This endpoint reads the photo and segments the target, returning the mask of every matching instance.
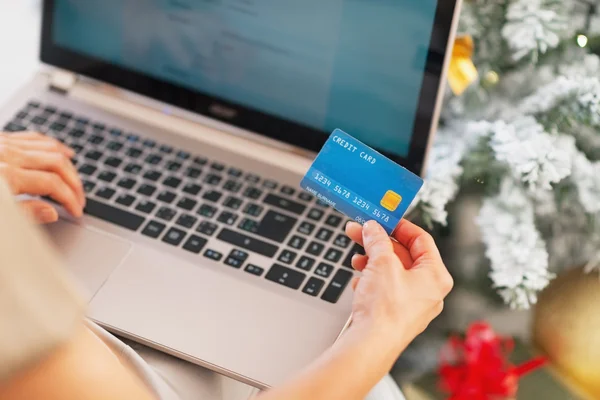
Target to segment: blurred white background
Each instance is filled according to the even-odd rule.
[[[22,85],[30,78],[38,66],[38,47],[40,31],[40,22],[41,0],[0,0],[0,107]]]

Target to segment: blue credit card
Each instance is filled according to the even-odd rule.
[[[357,222],[363,223],[369,220],[377,220],[384,228],[391,235],[423,184],[423,180],[419,177],[343,131],[336,129],[330,136],[301,182],[301,187]]]

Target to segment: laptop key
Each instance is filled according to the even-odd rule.
[[[281,192],[282,193],[286,195],[291,196],[295,194],[295,189],[289,186],[282,186],[280,190]]]
[[[157,200],[168,204],[172,203],[175,199],[176,198],[176,194],[172,192],[167,190],[164,190],[157,195]]]
[[[289,246],[293,248],[298,250],[302,249],[302,248],[306,242],[306,239],[300,236],[294,234],[288,243]]]
[[[122,149],[123,147],[123,146],[120,142],[114,141],[112,141],[108,143],[107,148],[110,150],[114,151],[118,151]]]
[[[339,299],[343,291],[346,287],[354,275],[349,271],[342,269],[338,269],[335,275],[331,280],[329,285],[321,297],[321,299],[331,303],[336,303]]]
[[[243,264],[243,262],[238,259],[237,259],[230,256],[226,258],[227,259],[223,262],[227,265],[237,269],[241,268],[241,267]]]
[[[154,182],[158,181],[162,175],[160,172],[153,170],[149,170],[151,171],[146,171],[143,176],[144,178]]]
[[[202,221],[199,225],[196,230],[198,232],[208,236],[212,236],[216,231],[219,227],[215,224],[207,221]]]
[[[222,196],[222,193],[214,190],[212,190],[207,192],[202,196],[202,198],[214,202],[218,202]]]
[[[235,177],[239,177],[242,176],[243,172],[239,169],[235,168],[229,168],[228,173],[227,171],[228,175]]]
[[[135,143],[139,141],[139,136],[135,134],[131,133],[126,136],[127,140],[132,143]]]
[[[201,174],[201,170],[197,168],[192,167],[188,167],[185,172],[185,176],[186,176],[189,178],[194,179],[198,178]]]
[[[121,165],[122,161],[121,159],[116,157],[110,156],[104,161],[105,165],[115,168],[117,168]]]
[[[124,169],[125,172],[135,175],[139,174],[142,170],[142,169],[141,165],[134,163],[129,163]]]
[[[156,204],[150,201],[146,200],[141,200],[136,207],[136,210],[144,213],[149,214],[153,211],[156,206]]]
[[[126,151],[126,155],[127,155],[132,158],[139,158],[142,154],[143,152],[144,151],[138,148],[132,147]]]
[[[295,266],[306,271],[310,271],[315,263],[315,259],[306,256],[302,256],[298,261]]]
[[[247,176],[246,174],[245,180],[250,183],[255,184],[256,184],[260,181],[260,177],[254,174],[248,174]]]
[[[132,196],[127,194],[122,194],[118,196],[116,200],[116,203],[126,206],[130,206],[134,203],[135,199],[136,198]]]
[[[178,207],[188,211],[190,211],[196,207],[197,203],[197,201],[191,199],[186,197],[184,197],[178,201],[177,206]]]
[[[167,145],[161,145],[159,149],[162,152],[166,154],[169,154],[173,152],[173,148]]]
[[[179,170],[182,166],[183,165],[179,162],[175,161],[168,161],[166,164],[166,169],[172,172],[175,172]]]
[[[337,215],[330,215],[326,218],[325,223],[325,224],[330,226],[336,228],[339,226],[342,221],[342,217]]]
[[[137,192],[143,195],[150,196],[152,196],[156,190],[156,187],[148,184],[143,184],[138,188]]]
[[[286,199],[277,195],[269,193],[264,199],[263,202],[267,204],[271,205],[296,214],[301,214],[305,211],[306,207],[304,205],[294,201]]]
[[[343,248],[347,248],[351,242],[351,240],[347,235],[343,234],[339,234],[336,238],[333,243],[335,245]]]
[[[240,260],[241,261],[246,261],[249,256],[249,254],[248,253],[241,250],[235,249],[233,249],[230,254],[229,256]]]
[[[270,180],[265,180],[263,183],[263,187],[267,188],[272,190],[277,188],[277,182]]]
[[[108,171],[103,171],[98,175],[98,179],[109,183],[113,181],[116,177],[116,174],[112,172]]]
[[[316,205],[317,205],[323,208],[328,208],[329,206],[329,204],[319,199],[319,200],[316,201]]]
[[[171,221],[174,217],[176,215],[176,211],[173,210],[167,207],[162,206],[158,211],[157,210],[156,217],[162,219],[166,221]]]
[[[78,171],[80,174],[87,175],[91,175],[95,173],[97,169],[98,168],[94,166],[89,164],[85,164],[81,166]]]
[[[109,132],[111,136],[116,137],[120,137],[122,135],[122,131],[121,130],[116,128],[111,128]]]
[[[133,179],[124,177],[119,180],[117,184],[120,187],[127,189],[132,189],[137,183],[137,181]]]
[[[244,209],[243,212],[249,215],[256,217],[260,216],[263,210],[263,207],[257,204],[253,203],[248,203]]]
[[[222,178],[221,176],[214,174],[210,174],[208,175],[207,175],[204,181],[206,183],[212,185],[219,185],[220,181],[221,183]]]
[[[102,156],[102,153],[98,151],[92,150],[94,151],[89,151],[85,154],[85,158],[90,159],[95,161],[99,160]]]
[[[204,166],[208,161],[207,159],[203,157],[198,156],[193,159],[193,163],[198,165],[200,166]]]
[[[264,272],[264,269],[261,267],[257,266],[253,264],[248,264],[244,269],[244,271],[257,276],[261,276]]]
[[[176,156],[177,158],[182,160],[186,160],[190,157],[190,153],[181,150],[177,152]]]
[[[176,224],[189,229],[192,228],[197,221],[197,218],[187,214],[183,214],[178,217]]]
[[[317,240],[318,239],[327,242],[333,235],[333,231],[330,230],[325,228],[320,228],[316,235]]]
[[[213,162],[210,167],[212,169],[216,171],[223,171],[225,168],[226,167],[222,164],[217,162]]]
[[[248,218],[244,218],[238,227],[243,230],[252,233],[256,233],[258,230],[258,222],[255,221]]]
[[[190,183],[189,183],[185,185],[182,190],[186,193],[192,195],[196,195],[201,191],[202,187],[196,184]]]
[[[159,164],[162,160],[162,158],[160,155],[156,154],[150,154],[145,158],[145,162],[150,164],[155,165]]]
[[[234,210],[238,210],[241,206],[242,204],[242,200],[232,196],[227,197],[223,203],[224,207],[230,208]]]
[[[145,220],[145,218],[130,212],[88,198],[84,209],[85,213],[133,231],[137,231]]]
[[[229,180],[224,183],[223,188],[225,190],[233,193],[237,193],[241,189],[242,185],[239,181],[231,180]]]
[[[171,227],[167,233],[164,236],[162,240],[164,242],[170,244],[174,246],[178,246],[183,240],[185,238],[186,234],[184,231],[174,227]]]
[[[341,259],[343,255],[342,251],[332,248],[330,248],[325,254],[324,258],[328,261],[336,263],[337,262]]]
[[[172,176],[168,176],[163,182],[163,185],[174,188],[178,188],[182,182],[181,179]]]
[[[216,214],[217,210],[216,208],[211,206],[207,204],[202,204],[197,211],[197,215],[198,214],[207,218],[211,218]]]
[[[322,210],[315,208],[314,208],[310,210],[307,216],[309,218],[313,220],[318,221],[323,217],[324,213]]]
[[[89,193],[95,188],[96,184],[93,182],[84,180],[83,183],[83,188],[85,192],[85,193]]]
[[[208,258],[216,261],[220,261],[221,260],[223,256],[222,253],[212,249],[208,249],[204,252],[204,256]]]
[[[104,140],[104,138],[102,136],[98,135],[92,135],[88,140],[89,143],[98,145],[102,143]]]
[[[200,237],[196,235],[191,235],[183,246],[183,250],[184,249],[193,253],[197,254],[201,253],[200,252],[207,243],[207,239]]]
[[[156,142],[153,140],[149,139],[145,139],[143,142],[143,145],[148,148],[154,148],[156,146]]]
[[[317,296],[321,290],[324,285],[324,281],[315,277],[311,277],[306,284],[303,289],[302,292],[308,294],[312,296]]]
[[[218,239],[244,249],[269,257],[273,257],[278,250],[278,247],[258,239],[253,238],[238,232],[233,231],[227,228],[224,228],[217,237]]]
[[[312,201],[314,197],[308,193],[304,192],[300,192],[302,193],[299,193],[298,198],[304,201],[308,202]]]
[[[298,228],[298,232],[302,233],[306,235],[310,235],[313,231],[315,229],[315,225],[309,222],[304,221],[303,220]]]
[[[293,228],[297,221],[297,219],[287,215],[278,212],[274,210],[269,210],[260,222],[256,234],[280,243],[283,243],[287,237],[289,233]]]
[[[314,242],[311,242],[306,250],[306,252],[312,255],[319,256],[322,252],[324,248],[324,245],[320,243],[316,242],[312,241]]]
[[[332,265],[324,263],[320,263],[315,270],[314,273],[322,277],[326,278],[330,276],[334,269]]]
[[[230,212],[224,211],[218,216],[217,220],[228,225],[233,225],[236,221],[238,217],[236,214]]]
[[[297,253],[291,251],[286,249],[284,249],[280,254],[278,258],[278,262],[279,261],[286,264],[290,264],[293,262],[297,255]]]
[[[102,188],[101,188],[94,194],[99,197],[108,200],[114,196],[116,192],[116,191],[110,188],[104,187]]]
[[[280,265],[278,264],[274,264],[266,275],[265,278],[269,280],[280,284],[293,289],[298,289],[302,284],[306,276],[305,274]]]
[[[254,200],[256,200],[260,198],[263,192],[259,189],[254,187],[249,187],[244,191],[243,196],[244,196]]]
[[[82,129],[75,128],[70,130],[69,135],[70,136],[74,138],[79,138],[83,137],[85,133]]]

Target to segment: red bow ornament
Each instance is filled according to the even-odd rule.
[[[526,374],[546,364],[546,358],[536,358],[520,366],[514,366],[509,362],[508,358],[514,347],[513,339],[501,337],[494,332],[488,324],[481,322],[471,324],[464,338],[452,337],[442,351],[439,373],[441,378],[440,384],[442,389],[450,395],[449,400],[502,400],[514,398],[517,392],[519,379]]]

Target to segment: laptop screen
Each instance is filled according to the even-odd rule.
[[[394,156],[407,158],[410,150],[437,8],[437,0],[170,0],[55,0],[52,25],[53,45],[129,70],[271,116],[321,132],[323,137],[336,128],[340,128],[368,144]],[[287,135],[303,135],[291,130]],[[301,137],[292,142],[301,143]]]

